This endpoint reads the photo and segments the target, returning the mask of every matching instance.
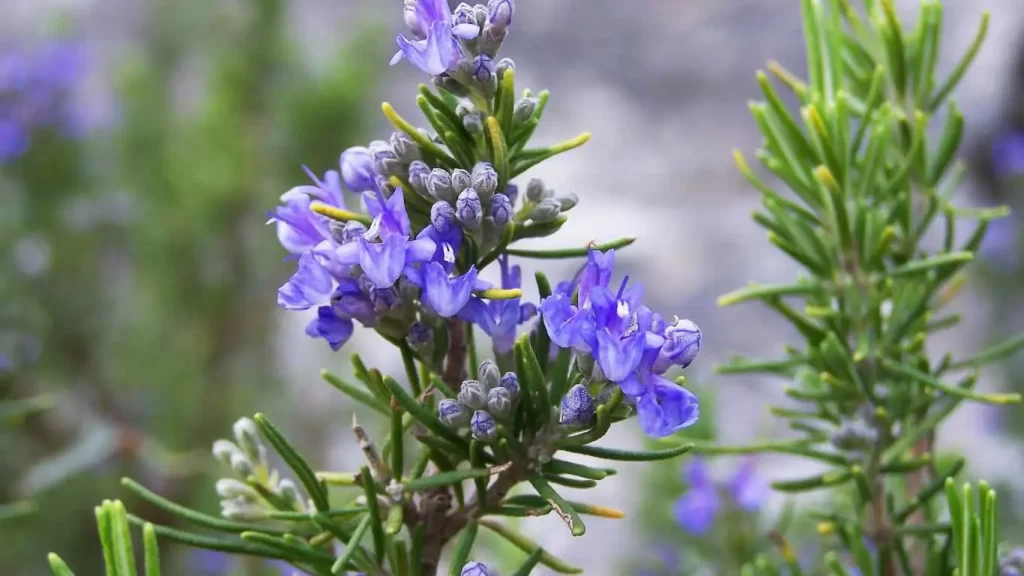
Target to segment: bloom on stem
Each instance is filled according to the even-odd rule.
[[[700,535],[709,531],[722,508],[721,495],[726,494],[729,502],[739,509],[746,512],[755,512],[761,508],[769,494],[769,487],[763,478],[757,474],[755,461],[751,458],[744,461],[728,481],[721,486],[711,478],[704,460],[700,458],[694,458],[684,473],[688,486],[687,492],[677,500],[674,509],[675,518],[678,525],[688,532]]]
[[[430,262],[424,269],[423,301],[441,317],[448,318],[456,315],[465,307],[470,300],[471,294],[477,279],[477,272],[474,266],[465,274],[457,277],[449,277],[449,274],[439,262]]]
[[[464,23],[454,26],[453,15],[447,0],[406,0],[404,12],[406,22],[409,26],[413,39],[408,38],[402,34],[397,35],[399,50],[391,60],[392,66],[405,57],[418,68],[431,75],[437,76],[454,67],[461,55],[461,49],[458,42],[458,38],[471,39],[479,35],[479,28]]]
[[[535,315],[537,307],[528,303],[521,303],[520,298],[501,300],[484,301],[474,296],[460,314],[460,318],[474,323],[492,338],[495,351],[500,354],[507,353],[514,345],[518,325],[527,321]],[[521,287],[521,271],[519,266],[508,266],[508,255],[501,255],[498,261],[501,268],[501,288],[506,289],[517,289]]]

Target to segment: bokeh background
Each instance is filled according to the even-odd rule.
[[[100,574],[92,507],[105,497],[125,497],[117,480],[127,474],[184,503],[213,508],[216,471],[207,448],[240,416],[265,410],[322,469],[345,469],[359,457],[348,426],[352,406],[318,379],[321,367],[344,373],[353,350],[387,371],[401,362],[374,334],[361,334],[339,354],[303,335],[304,318],[276,309],[275,290],[291,273],[264,214],[285,190],[306,180],[303,164],[317,173],[335,167],[340,151],[391,132],[377,106],[384,99],[411,111],[415,86],[426,79],[408,65],[386,66],[402,23],[400,0],[1,0],[0,5],[0,396],[53,406],[26,418],[0,413],[14,428],[0,428],[0,504],[32,497],[38,510],[17,523],[0,521],[0,575],[46,575],[45,552],[58,551],[81,574]],[[587,129],[595,136],[588,145],[531,171],[556,190],[576,192],[582,203],[553,243],[567,245],[634,234],[641,239],[621,256],[627,272],[644,282],[652,309],[693,319],[704,329],[704,350],[687,377],[707,400],[704,433],[730,443],[785,437],[766,409],[782,397],[781,382],[715,375],[714,366],[735,354],[769,357],[794,337],[782,321],[755,305],[719,309],[715,297],[752,280],[772,282],[793,278],[798,269],[771,247],[749,217],[760,199],[733,168],[731,149],[753,150],[760,140],[745,103],[758,95],[753,73],[770,58],[801,71],[803,50],[798,8],[793,0],[519,0],[516,21],[503,53],[516,61],[520,84],[554,93],[536,141],[555,142]],[[939,70],[947,70],[970,41],[983,9],[993,12],[989,40],[956,95],[967,120],[966,155],[970,175],[959,196],[963,204],[1024,206],[1024,191],[999,176],[991,158],[995,141],[1024,129],[1024,6],[1017,0],[946,0],[945,39]],[[532,519],[523,528],[552,551],[594,574],[624,573],[658,555],[649,535],[662,534],[660,545],[673,546],[667,499],[679,493],[677,463],[656,472],[634,464],[589,495],[627,511],[626,521],[592,521],[585,539],[574,541],[555,518]],[[957,308],[967,321],[940,336],[936,352],[979,348],[1001,335],[1024,329],[1024,245],[1016,215],[998,229]],[[1024,409],[963,408],[939,436],[944,449],[970,452],[971,475],[999,484],[1008,527],[1024,516]],[[166,546],[172,574],[275,574],[275,567],[232,564],[220,556]],[[986,372],[981,388],[1024,388],[1024,358]],[[805,475],[802,462],[779,458],[758,461],[758,473],[772,479]],[[624,424],[604,443],[639,446],[640,430]],[[128,498],[129,509],[167,523],[172,521]],[[544,265],[552,278],[571,274],[573,263]],[[735,470],[736,462],[715,462],[713,472]],[[909,18],[917,3],[896,3]],[[17,101],[18,117],[3,115]]]

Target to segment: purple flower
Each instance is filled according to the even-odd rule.
[[[469,562],[463,566],[460,576],[490,576],[490,573],[487,567],[483,564],[479,562]]]
[[[537,307],[528,303],[521,303],[519,298],[486,302],[474,296],[460,314],[460,317],[477,325],[492,338],[494,350],[500,354],[506,353],[513,348],[516,336],[517,326],[527,321],[535,315]],[[506,289],[517,289],[521,287],[521,271],[519,266],[509,266],[507,254],[498,258],[501,269],[501,288]]]
[[[1004,178],[1013,178],[1024,175],[1024,132],[1013,132],[997,140],[993,143],[991,152],[993,165],[997,174]]]
[[[337,351],[352,335],[354,328],[352,320],[338,316],[330,306],[322,306],[317,309],[317,316],[306,327],[306,334],[312,337],[325,339],[333,350]]]
[[[981,256],[1000,268],[1011,269],[1019,263],[1022,250],[1020,234],[1021,226],[1015,214],[1011,216],[997,219],[990,222],[980,247],[979,252]]]
[[[452,278],[442,265],[436,262],[431,262],[424,267],[423,297],[424,302],[441,317],[449,318],[459,313],[468,303],[477,280],[477,269],[473,267],[464,275]]]
[[[405,9],[405,18],[413,37],[412,41],[400,33],[397,37],[399,50],[391,60],[392,66],[405,57],[418,68],[430,75],[437,76],[453,68],[461,56],[461,49],[458,42],[458,38],[473,39],[480,33],[478,27],[461,24],[454,26],[453,15],[447,0],[406,0]]]
[[[756,472],[756,460],[748,458],[740,466],[728,483],[728,488],[734,502],[743,510],[750,512],[758,511],[769,496],[769,484]]]
[[[710,477],[705,463],[702,459],[694,458],[685,474],[689,485],[686,493],[675,502],[674,513],[677,524],[685,530],[693,534],[701,535],[709,531],[720,508],[720,504],[717,489]]]
[[[698,401],[694,395],[659,375],[672,365],[685,365],[691,362],[699,349],[700,331],[691,321],[679,321],[667,328],[660,317],[642,304],[642,286],[630,284],[625,277],[615,293],[608,288],[614,265],[614,251],[603,253],[591,250],[587,263],[572,282],[559,285],[559,289],[541,303],[541,312],[551,340],[560,347],[591,354],[607,379],[619,385],[628,400],[636,405],[641,428],[649,435],[659,437],[668,435],[693,424],[699,415]],[[574,307],[570,294],[578,288],[578,305]]]
[[[7,118],[0,118],[0,162],[13,159],[21,156],[28,149],[29,139],[24,126],[13,119]]]
[[[341,172],[341,179],[350,191],[358,193],[370,191],[376,189],[376,177],[377,177],[369,149],[365,147],[350,147],[341,154],[339,161]]]
[[[285,309],[292,310],[303,310],[326,303],[330,300],[333,288],[332,279],[326,268],[319,264],[312,253],[306,253],[299,258],[298,271],[278,290],[278,305]]]

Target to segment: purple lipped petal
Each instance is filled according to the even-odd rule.
[[[693,424],[697,421],[699,414],[698,398],[688,391],[672,383],[657,375],[652,374],[647,377],[654,379],[652,385],[637,402],[638,417],[643,431],[651,437],[665,437]]]
[[[317,262],[312,254],[308,253],[300,256],[297,272],[278,290],[278,305],[288,310],[304,310],[328,302],[332,291],[332,283],[330,274],[322,265]]]
[[[596,335],[598,345],[595,356],[599,365],[608,379],[614,382],[619,382],[625,379],[638,368],[644,352],[645,334],[639,331],[623,336],[611,333],[607,330],[597,330]]]
[[[436,252],[436,243],[428,237],[424,237],[409,242],[406,248],[406,263],[427,262],[431,260]]]
[[[350,147],[341,154],[339,161],[341,172],[340,177],[350,191],[358,193],[376,189],[376,174],[374,170],[371,156],[368,147]]]
[[[452,27],[452,35],[465,40],[471,40],[477,37],[481,31],[478,25],[468,24],[460,24]]]
[[[359,238],[359,264],[363,271],[376,288],[387,288],[393,285],[402,274],[405,264],[405,256],[406,248],[409,242],[408,238],[400,235],[385,235],[380,243],[370,243],[363,238]]]
[[[580,329],[585,316],[576,307],[571,305],[571,298],[563,294],[555,293],[541,301],[540,310],[545,327],[552,341],[561,348],[570,348],[576,346],[580,340]]]
[[[604,253],[591,249],[588,255],[588,262],[584,267],[580,276],[579,285],[579,304],[584,307],[589,300],[591,290],[596,287],[607,287],[610,280],[614,265],[615,250],[609,250]]]
[[[751,512],[760,509],[770,494],[770,488],[766,480],[756,472],[756,460],[748,457],[740,466],[729,482],[729,490],[735,502],[741,509]]]
[[[308,324],[305,331],[307,335],[316,338],[324,338],[333,350],[337,351],[351,336],[354,330],[353,320],[337,316],[331,306],[320,306],[317,311],[317,317]]]
[[[473,287],[477,277],[477,271],[475,267],[471,267],[467,273],[459,277],[449,278],[448,274],[439,263],[432,262],[425,266],[423,296],[425,301],[439,316],[447,318],[454,316],[466,306],[470,299]]]

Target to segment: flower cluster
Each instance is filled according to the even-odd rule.
[[[693,459],[685,471],[685,476],[689,490],[675,502],[674,513],[677,524],[691,534],[705,534],[710,530],[723,507],[722,502],[722,492],[726,493],[730,503],[740,510],[747,512],[755,512],[761,508],[768,496],[769,487],[766,481],[757,474],[755,460],[747,459],[724,485],[715,482],[708,470],[705,461],[701,459]]]
[[[477,373],[480,380],[467,380],[463,382],[455,399],[444,399],[438,405],[438,416],[442,423],[455,430],[468,428],[472,437],[483,442],[491,442],[497,438],[497,426],[499,422],[507,422],[514,414],[515,405],[519,398],[520,390],[518,378],[514,372],[506,372],[503,376],[494,361],[486,360],[479,365]]]
[[[497,86],[497,73],[495,59],[511,25],[515,9],[514,0],[490,0],[487,5],[460,4],[453,13],[447,0],[405,0],[404,16],[412,38],[400,34],[397,38],[399,49],[392,60],[392,65],[406,58],[418,68],[434,77],[438,85],[458,94],[465,94],[466,87],[473,87],[486,94],[494,94]]]
[[[280,477],[276,471],[270,469],[267,459],[267,450],[260,438],[257,425],[250,418],[242,418],[236,422],[233,428],[235,442],[221,438],[214,442],[212,450],[215,457],[232,470],[237,478],[222,478],[216,482],[216,492],[221,499],[222,515],[227,519],[253,521],[267,518],[269,512],[278,509],[267,500],[272,499],[277,503],[298,512],[304,511],[311,506],[305,500],[292,480]]]
[[[561,284],[561,290],[543,300],[540,307],[545,326],[552,341],[561,348],[574,348],[584,364],[592,365],[590,382],[610,382],[620,387],[629,401],[635,404],[642,429],[651,436],[666,436],[695,422],[699,413],[697,398],[688,391],[665,378],[663,374],[672,366],[685,368],[695,359],[701,344],[701,331],[693,321],[678,318],[671,324],[642,304],[642,287],[625,277],[615,291],[609,288],[614,264],[614,249],[604,253],[591,249],[587,263],[572,284]]]
[[[0,163],[13,160],[21,156],[28,149],[34,130],[43,126],[57,129],[66,134],[74,134],[78,122],[66,100],[69,91],[81,78],[84,68],[80,47],[69,42],[55,42],[31,51],[13,51],[0,54]]]

